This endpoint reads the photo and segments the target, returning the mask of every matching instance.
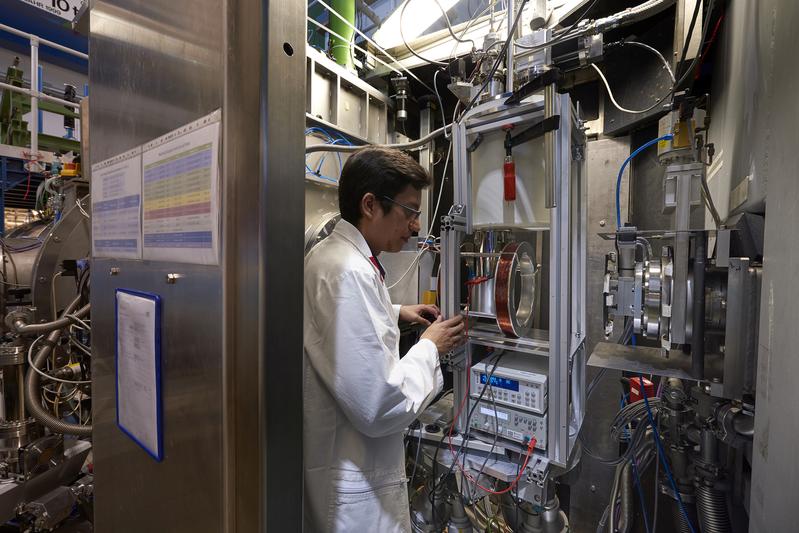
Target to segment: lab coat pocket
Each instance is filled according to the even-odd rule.
[[[409,516],[406,481],[396,481],[383,485],[360,490],[336,487],[330,510],[330,531],[339,532],[362,531],[389,532],[402,532],[409,531]]]

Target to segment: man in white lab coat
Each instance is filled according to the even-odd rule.
[[[372,147],[353,154],[345,163],[339,183],[339,203],[342,219],[331,234],[308,254],[305,261],[304,318],[304,430],[305,532],[385,533],[410,531],[403,442],[403,431],[441,390],[443,381],[438,357],[462,342],[464,326],[461,315],[444,321],[435,306],[392,306],[378,257],[381,252],[397,252],[418,231],[422,189],[431,184],[430,175],[408,155],[394,150]],[[398,319],[428,325],[418,342],[400,360]]]

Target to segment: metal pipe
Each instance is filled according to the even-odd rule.
[[[0,29],[27,39],[37,39],[41,44],[49,47],[83,59],[88,60],[89,56],[86,54],[69,48],[49,40],[39,38],[34,35],[0,23]]]
[[[515,49],[514,42],[513,27],[515,11],[515,4],[514,0],[506,0],[507,4],[507,15],[508,43],[506,57],[506,77],[505,92],[513,92],[514,88],[514,53]],[[519,9],[523,9],[523,4]]]
[[[68,434],[80,436],[92,436],[92,425],[87,425],[66,423],[55,417],[42,406],[40,383],[40,375],[32,368],[27,371],[24,386],[25,402],[30,413],[35,419],[55,433]],[[61,333],[60,328],[51,332],[42,346],[32,360],[33,367],[39,368],[44,364]],[[80,295],[69,304],[62,314],[62,319],[71,314],[80,302]],[[83,316],[88,310],[88,304],[75,313],[76,316]]]
[[[77,109],[80,107],[80,103],[72,102],[55,97],[42,92],[12,85],[0,81],[0,89],[4,89],[28,95],[35,95],[37,98],[58,104],[71,107]]]
[[[557,202],[555,196],[555,180],[556,182],[555,169],[557,169],[555,147],[555,136],[556,132],[550,131],[545,134],[544,140],[545,152],[544,156],[545,166],[545,208],[553,208],[557,207]],[[555,104],[556,92],[554,84],[550,84],[544,88],[544,117],[549,118],[555,115]]]
[[[733,428],[740,436],[752,438],[754,433],[754,416],[742,413],[740,413],[733,418]]]
[[[363,48],[353,43],[352,45],[355,49],[360,51],[367,55],[372,57],[379,62],[391,70],[396,73],[401,73],[396,68],[390,65],[374,54]],[[327,32],[331,35],[341,38],[341,35],[320,23],[314,19],[310,17],[306,17],[308,22],[310,22],[319,28]],[[410,75],[416,78],[413,74]]]
[[[368,18],[376,25],[378,26],[382,24],[382,21],[379,15],[376,14],[371,8],[364,0],[356,0],[356,5],[357,9],[361,12]]]
[[[427,144],[432,140],[444,134],[447,129],[452,128],[450,124],[433,131],[429,134],[416,140],[405,143],[391,144],[383,144],[371,145],[388,148],[393,148],[399,150],[409,150]],[[306,154],[318,152],[328,152],[351,153],[360,150],[364,146],[352,146],[333,144],[316,144],[318,145],[307,146],[305,150]]]
[[[435,91],[420,79],[376,42],[352,24],[350,24],[329,5],[322,0],[317,0],[319,4],[326,8],[330,13],[340,19],[351,27],[353,31],[375,47],[383,54],[387,56],[390,60],[411,77],[420,83],[432,93]],[[354,45],[358,49],[371,56],[395,72],[399,72],[398,70],[384,62],[374,54]],[[321,28],[330,31],[330,30],[309,17],[307,18]]]
[[[38,88],[39,62],[38,57],[39,43],[38,38],[31,36],[30,41],[31,87],[30,104],[31,109],[30,130],[30,148],[32,160],[37,158],[38,150],[39,119],[38,112],[38,95],[33,92],[38,93]],[[35,167],[38,171],[38,160]],[[33,161],[28,164],[33,166]]]
[[[16,332],[22,334],[30,334],[41,335],[67,326],[74,321],[70,318],[71,312],[65,311],[59,319],[49,322],[33,324],[28,324],[23,320],[19,319],[14,322],[13,326]],[[90,309],[90,304],[87,304],[76,312],[73,316],[80,318],[88,313]]]
[[[693,317],[691,347],[691,376],[699,380],[704,379],[705,341],[704,337],[705,329],[705,277],[706,249],[707,245],[705,233],[701,233],[695,237],[695,254],[693,269]]]
[[[23,423],[26,419],[26,415],[24,393],[23,389],[24,381],[24,365],[21,364],[16,366],[17,382],[17,391],[16,391],[18,406],[18,421]]]

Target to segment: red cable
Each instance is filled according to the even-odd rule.
[[[508,487],[500,491],[495,491],[479,484],[478,480],[472,477],[464,468],[458,459],[459,451],[456,455],[451,438],[455,423],[459,419],[466,401],[470,394],[470,386],[471,380],[468,378],[466,392],[462,399],[457,412],[447,434],[449,448],[457,467],[465,477],[481,489],[489,493],[496,495],[502,495],[512,490],[518,483],[527,466],[537,441],[533,435],[528,443],[525,459],[516,478],[510,483]],[[471,289],[475,286],[484,283],[491,278],[487,276],[481,276],[470,280],[466,282],[467,288],[467,304],[465,316],[466,324],[465,329],[468,338],[468,311],[470,307],[471,293]],[[470,361],[467,361],[467,368],[471,367]],[[492,386],[489,382],[487,386]]]
[[[725,17],[726,13],[722,13],[722,15],[718,19],[707,45],[699,60],[695,69],[694,78],[696,80],[698,80],[700,76],[700,70],[705,58],[716,39],[719,30],[722,22]]]

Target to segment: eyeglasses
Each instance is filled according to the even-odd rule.
[[[409,219],[412,221],[418,220],[422,212],[421,210],[418,210],[403,204],[393,199],[386,196],[382,196],[382,199],[386,200],[405,209],[409,214]]]

